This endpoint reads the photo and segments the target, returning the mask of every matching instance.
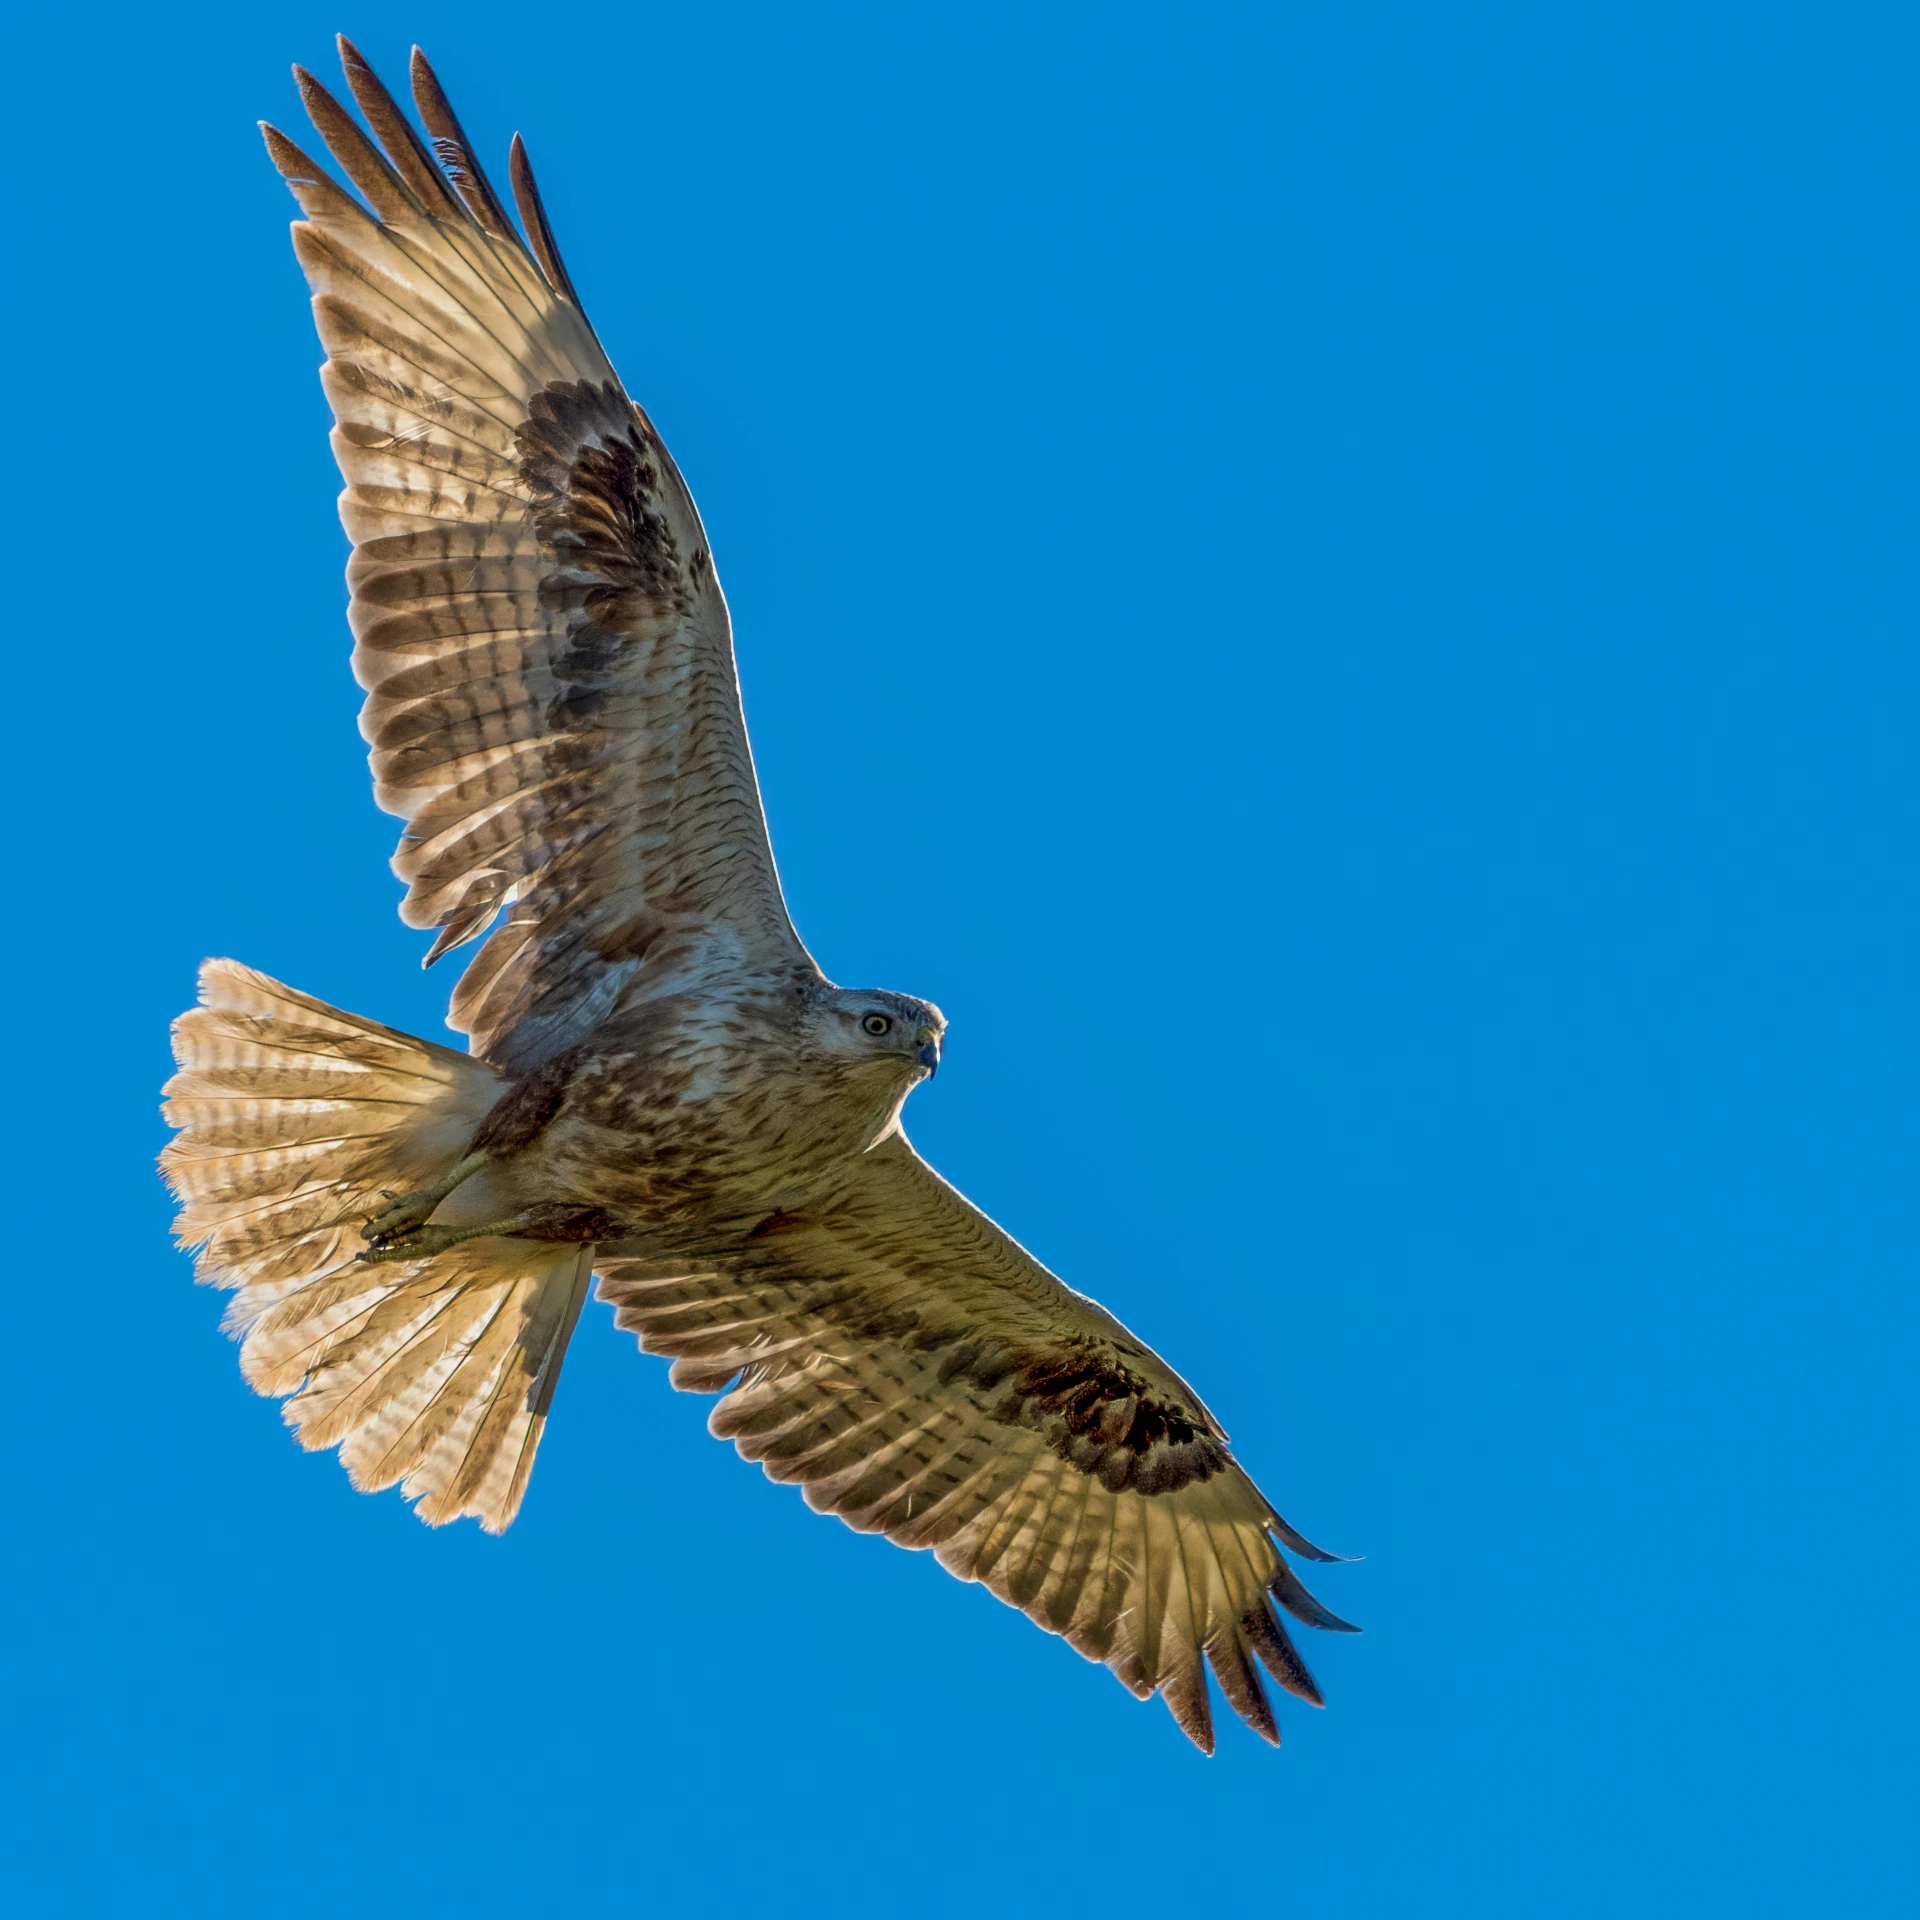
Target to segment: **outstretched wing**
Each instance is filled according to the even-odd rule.
[[[750,958],[800,958],[775,873],[740,707],[727,612],[695,505],[657,433],[624,392],[572,291],[517,138],[511,175],[530,246],[516,232],[419,52],[411,76],[430,149],[355,50],[341,41],[346,77],[378,144],[313,78],[295,69],[311,119],[366,207],[274,129],[264,128],[271,155],[306,214],[292,232],[314,296],[349,538],[355,673],[369,694],[362,715],[380,805],[407,821],[395,860],[408,925],[439,930],[429,959],[481,933],[506,910],[456,990],[449,1019],[489,1061],[520,1072],[571,1043],[604,1014],[662,936],[715,931]]]
[[[1096,1304],[1066,1287],[938,1176],[897,1135],[866,1155],[855,1187],[816,1213],[771,1216],[730,1255],[693,1266],[599,1254],[600,1292],[647,1351],[674,1356],[673,1385],[724,1394],[709,1424],[775,1479],[800,1483],[811,1506],[912,1548],[931,1548],[950,1571],[989,1589],[1112,1670],[1140,1698],[1159,1691],[1190,1738],[1212,1750],[1203,1654],[1233,1707],[1270,1741],[1279,1733],[1251,1655],[1288,1691],[1319,1705],[1320,1694],[1270,1603],[1317,1627],[1345,1628],[1305,1590],[1277,1546],[1328,1560],[1282,1520],[1228,1453],[1225,1434],[1177,1374]]]

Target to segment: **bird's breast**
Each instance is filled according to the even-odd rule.
[[[811,1064],[777,1043],[744,1033],[730,1043],[674,1046],[658,1044],[611,1049],[582,1060],[558,1115],[539,1143],[539,1184],[555,1195],[612,1209],[639,1227],[739,1217],[799,1207],[833,1185],[890,1125],[898,1109],[899,1093]]]

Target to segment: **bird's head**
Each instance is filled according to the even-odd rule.
[[[850,1065],[890,1066],[912,1084],[937,1072],[946,1022],[938,1009],[925,1001],[885,990],[829,988],[817,997],[812,1008],[812,1025],[822,1047],[836,1059]]]

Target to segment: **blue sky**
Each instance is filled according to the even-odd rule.
[[[1912,13],[1886,6],[511,7],[326,9],[47,9],[20,30],[8,338],[18,876],[12,929],[13,1485],[0,1817],[35,1914],[618,1914],[764,1906],[796,1916],[1274,1909],[1370,1916],[1907,1914],[1915,1898],[1914,889],[1916,299]],[[254,118],[298,126],[287,62],[327,67],[336,26],[393,74],[420,39],[490,158],[523,130],[588,310],[696,488],[727,584],[775,842],[799,927],[834,977],[926,994],[953,1019],[948,1068],[908,1113],[922,1151],[1053,1265],[1148,1336],[1201,1388],[1284,1513],[1357,1563],[1315,1583],[1366,1635],[1310,1644],[1330,1707],[1287,1712],[1282,1752],[1225,1728],[1217,1759],[983,1592],[818,1517],[703,1434],[705,1411],[589,1308],[518,1526],[433,1532],[286,1439],[167,1242],[155,1096],[197,960],[226,952],[363,1013],[435,1034],[451,978],[400,925],[357,737],[317,351]]]

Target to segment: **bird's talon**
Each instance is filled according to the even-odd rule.
[[[429,1259],[462,1242],[489,1233],[513,1233],[523,1224],[526,1215],[516,1215],[497,1221],[467,1226],[428,1225],[424,1223],[389,1232],[365,1230],[369,1246],[354,1258],[360,1263],[373,1264],[397,1261]]]
[[[370,1228],[362,1231],[369,1244],[365,1250],[355,1256],[357,1263],[377,1264],[403,1259],[438,1250],[419,1244],[425,1237],[418,1234],[397,1234],[374,1232]]]
[[[430,1190],[421,1193],[383,1192],[382,1196],[389,1204],[382,1210],[369,1217],[361,1228],[362,1236],[376,1247],[424,1224],[433,1211],[441,1196]]]

